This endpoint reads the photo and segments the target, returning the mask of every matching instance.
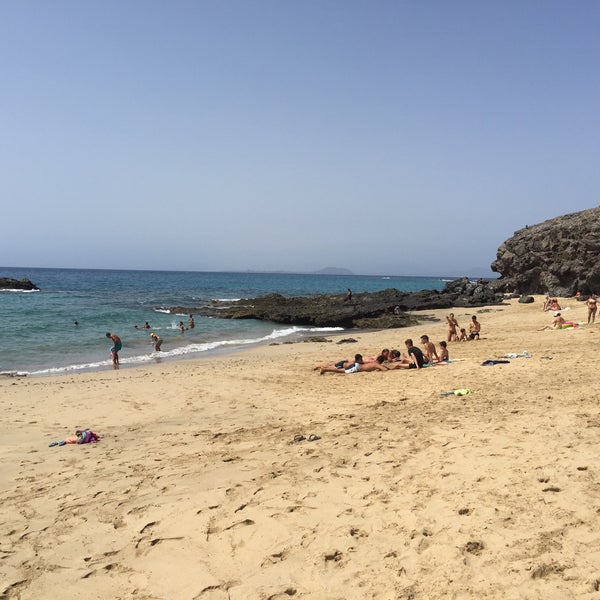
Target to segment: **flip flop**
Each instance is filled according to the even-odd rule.
[[[293,440],[295,442],[300,442],[305,440],[306,439],[304,435],[299,434],[295,436]]]
[[[313,434],[311,434],[308,438],[308,442],[317,441],[321,439],[320,436]]]

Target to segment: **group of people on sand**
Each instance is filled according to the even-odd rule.
[[[554,311],[558,311],[562,309],[556,297],[552,298],[548,295],[546,295],[542,308],[542,312]]]
[[[553,321],[549,324],[540,329],[542,331],[550,329],[563,329],[571,327],[578,327],[579,324],[572,321],[566,321],[560,312],[556,312]],[[597,299],[595,293],[590,293],[585,302],[587,309],[587,321],[588,325],[595,323],[595,319],[598,308]],[[551,311],[561,311],[561,308],[557,298],[551,298],[547,294],[542,309],[544,312]],[[575,297],[579,300],[583,300],[580,290]]]
[[[446,363],[450,360],[446,341],[441,341],[439,355],[436,348],[427,335],[422,335],[420,339],[424,349],[415,346],[411,338],[405,340],[406,352],[403,356],[397,349],[390,350],[385,347],[378,356],[364,358],[361,354],[356,354],[353,359],[341,360],[335,363],[317,365],[312,369],[319,370],[321,374],[330,373],[348,374],[360,372],[385,371],[399,369],[420,369],[426,366],[442,363]]]
[[[434,343],[430,341],[429,336],[424,334],[420,338],[422,348],[415,346],[411,338],[405,340],[406,351],[403,355],[397,350],[383,349],[379,355],[365,358],[362,354],[356,354],[353,359],[341,360],[334,363],[314,365],[313,370],[319,370],[320,374],[331,373],[349,374],[358,372],[385,371],[399,369],[420,369],[426,366],[431,366],[450,362],[448,347],[448,342],[476,340],[480,339],[481,325],[475,314],[471,318],[468,335],[465,328],[460,328],[454,313],[450,313],[446,318],[448,325],[447,340],[439,341],[439,352]]]
[[[480,337],[480,332],[481,326],[475,315],[472,316],[469,326],[469,332],[468,336],[465,328],[460,328],[459,324],[454,315],[454,313],[450,313],[446,318],[448,325],[447,342],[458,341],[463,341],[478,340]]]

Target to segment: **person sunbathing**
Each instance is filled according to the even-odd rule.
[[[567,323],[560,313],[559,314],[558,312],[553,320],[551,325],[547,325],[541,329],[539,330],[542,331],[550,329],[561,329]]]
[[[353,365],[355,361],[352,359],[345,360],[341,360],[334,363],[332,362],[324,364],[315,365],[312,370],[318,370],[333,367],[340,369],[348,368]]]
[[[313,370],[318,370],[327,368],[334,367],[338,369],[346,369],[354,365],[356,361],[355,359],[350,359],[346,360],[341,360],[334,363],[332,362],[324,364],[316,365],[313,368]],[[377,362],[381,364],[388,361],[390,352],[388,348],[384,348],[379,355],[365,358],[362,358],[363,363]]]
[[[348,374],[360,372],[368,372],[377,370],[384,371],[390,370],[385,366],[376,361],[369,362],[365,362],[361,354],[355,354],[354,363],[348,367],[344,368],[339,368],[335,366],[325,366],[320,369],[320,374],[322,375],[327,372],[343,374]]]

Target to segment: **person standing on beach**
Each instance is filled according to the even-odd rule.
[[[597,310],[597,302],[595,294],[591,293],[586,303],[588,310],[588,324],[595,324],[595,318]]]
[[[449,342],[454,341],[458,341],[458,337],[457,330],[459,329],[459,325],[454,315],[454,313],[450,313],[446,318],[448,325],[448,330],[447,341]]]
[[[350,303],[352,302],[353,293],[351,289],[349,288],[348,287],[346,297],[346,301]]]
[[[113,364],[113,368],[118,370],[119,366],[119,358],[118,353],[122,347],[122,343],[120,338],[115,334],[107,332],[106,337],[111,339],[114,345],[110,349]]]

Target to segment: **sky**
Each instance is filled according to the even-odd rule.
[[[316,271],[326,267],[348,268],[356,274],[450,276],[496,276],[489,270],[499,246],[523,226],[600,205],[600,2],[537,0],[409,0],[171,0],[52,0],[0,1],[0,189],[1,207],[0,265],[19,267],[110,268],[210,271]]]

